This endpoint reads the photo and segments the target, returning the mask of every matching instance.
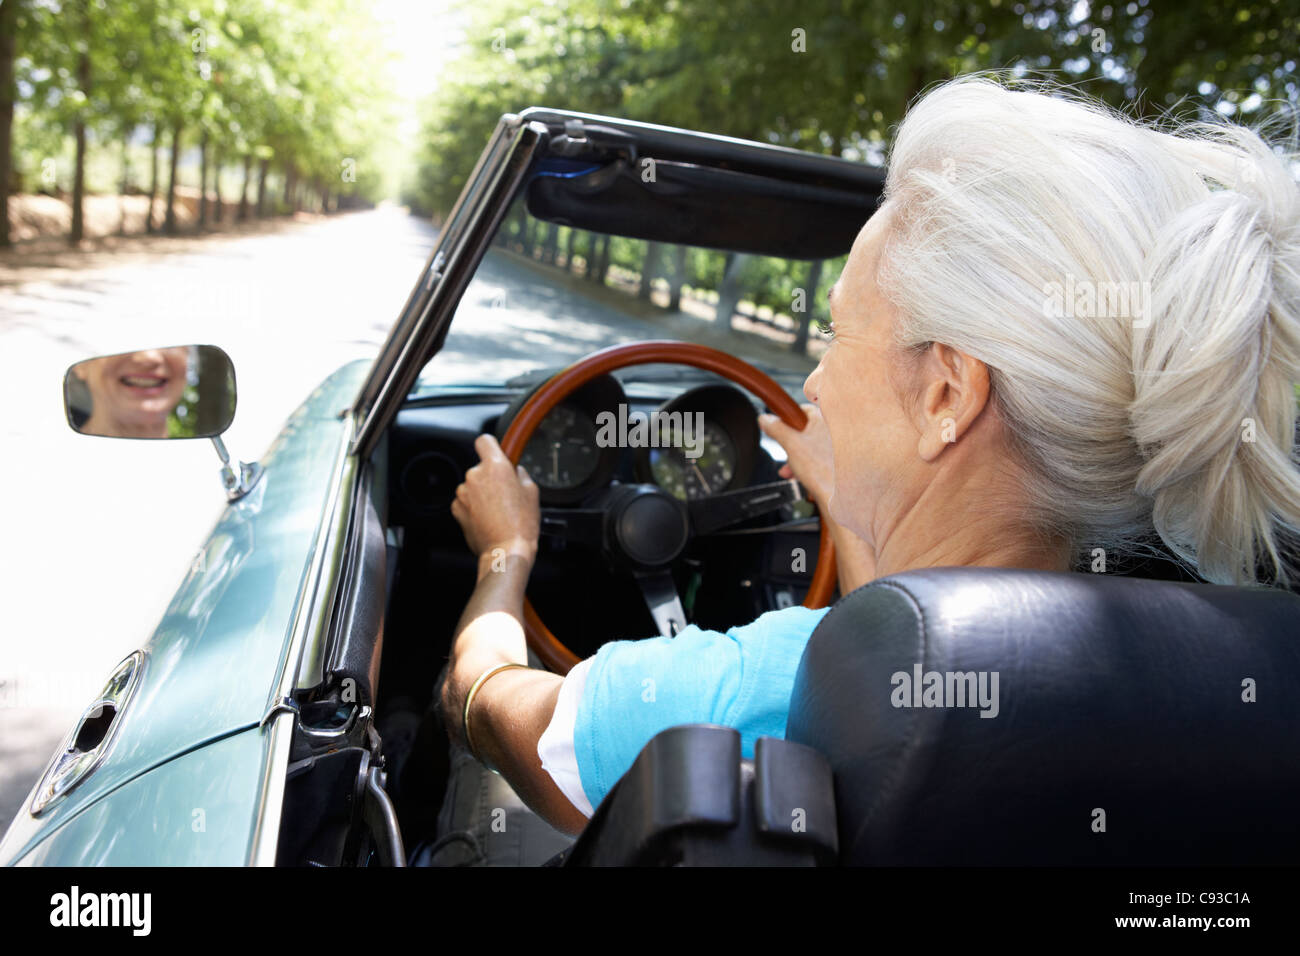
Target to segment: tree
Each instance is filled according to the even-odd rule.
[[[84,238],[84,186],[87,120],[86,115],[87,92],[90,88],[91,70],[90,66],[91,26],[89,0],[78,0],[77,7],[72,13],[72,18],[81,30],[76,42],[77,53],[76,82],[81,101],[74,120],[75,155],[70,242],[75,245]]]
[[[14,66],[19,21],[18,0],[0,0],[0,247],[11,245],[11,227],[9,207],[9,199],[14,172],[12,159],[13,153],[12,143],[14,108],[16,93]]]

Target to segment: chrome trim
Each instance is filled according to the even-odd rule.
[[[343,725],[333,728],[322,729],[299,723],[298,732],[307,739],[314,742],[327,742],[348,736],[359,723],[369,721],[373,710],[368,706],[352,707]]]
[[[291,697],[299,682],[300,669],[308,658],[308,647],[319,657],[325,617],[329,609],[352,504],[351,486],[356,474],[356,459],[348,453],[355,421],[350,415],[345,421],[320,521],[312,547],[308,571],[301,590],[290,631],[290,642],[284,654],[266,705],[267,712],[277,703]]]
[[[222,439],[218,436],[210,436],[222,464],[221,480],[229,502],[238,501],[249,493],[262,477],[264,470],[259,462],[239,462],[238,474],[231,464],[229,455]]]
[[[307,662],[309,649],[316,658],[315,668],[319,669],[324,627],[338,575],[338,564],[350,517],[357,460],[349,452],[356,421],[350,413],[344,420],[339,446],[322,512],[290,629],[289,643],[284,652],[259,728],[267,739],[257,811],[250,840],[248,864],[252,866],[275,866],[288,763],[297,716],[292,694],[297,685],[300,666]]]
[[[287,770],[296,716],[283,710],[274,720],[266,737],[266,746],[258,804],[258,810],[249,844],[247,862],[248,866],[273,867],[276,863]]]
[[[358,491],[358,462],[355,456],[348,454],[344,459],[338,485],[330,490],[337,496],[316,587],[304,642],[296,673],[286,695],[295,689],[317,686],[323,679],[323,669],[329,634],[328,621],[335,603],[335,594],[341,578],[341,565],[346,556],[348,533],[352,522]]]
[[[298,715],[300,712],[299,706],[295,700],[291,698],[285,698],[272,704],[262,717],[258,724],[258,729],[262,730],[268,721],[272,719],[278,712],[288,712]]]
[[[146,670],[147,656],[143,650],[136,650],[123,659],[113,670],[103,690],[84,711],[44,770],[32,794],[29,806],[29,814],[35,818],[74,790],[102,764],[115,745],[128,706],[134,697]],[[76,750],[76,742],[87,719],[98,716],[104,705],[113,705],[115,715],[102,740],[89,751]]]

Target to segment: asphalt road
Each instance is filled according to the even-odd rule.
[[[382,209],[322,220],[281,224],[252,234],[126,242],[118,251],[0,258],[0,375],[6,399],[0,407],[0,499],[4,504],[0,581],[0,827],[7,827],[54,750],[118,660],[147,640],[224,504],[214,450],[208,441],[135,442],[76,435],[65,422],[61,386],[66,367],[82,358],[147,347],[202,343],[220,345],[234,361],[239,389],[236,419],[224,438],[232,457],[255,460],[273,439],[288,415],[323,377],[348,360],[375,356],[433,244],[435,229],[397,209]],[[567,291],[537,280],[540,267],[494,251],[468,291],[443,352],[431,366],[440,378],[494,382],[539,365],[564,363],[617,340],[692,334],[674,322],[626,296],[573,281]]]

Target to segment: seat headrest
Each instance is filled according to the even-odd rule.
[[[829,758],[834,773],[842,860],[858,864],[1181,864],[1296,863],[1300,846],[1300,597],[1283,590],[1179,583],[1089,574],[986,568],[942,568],[907,572],[874,581],[842,598],[821,620],[802,657],[791,700],[786,738],[817,748]]]

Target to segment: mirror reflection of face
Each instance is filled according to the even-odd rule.
[[[85,434],[141,438],[166,438],[168,417],[181,400],[187,381],[190,348],[180,347],[146,350],[94,359],[80,363],[73,372],[87,384],[93,402],[91,415],[80,429]]]

